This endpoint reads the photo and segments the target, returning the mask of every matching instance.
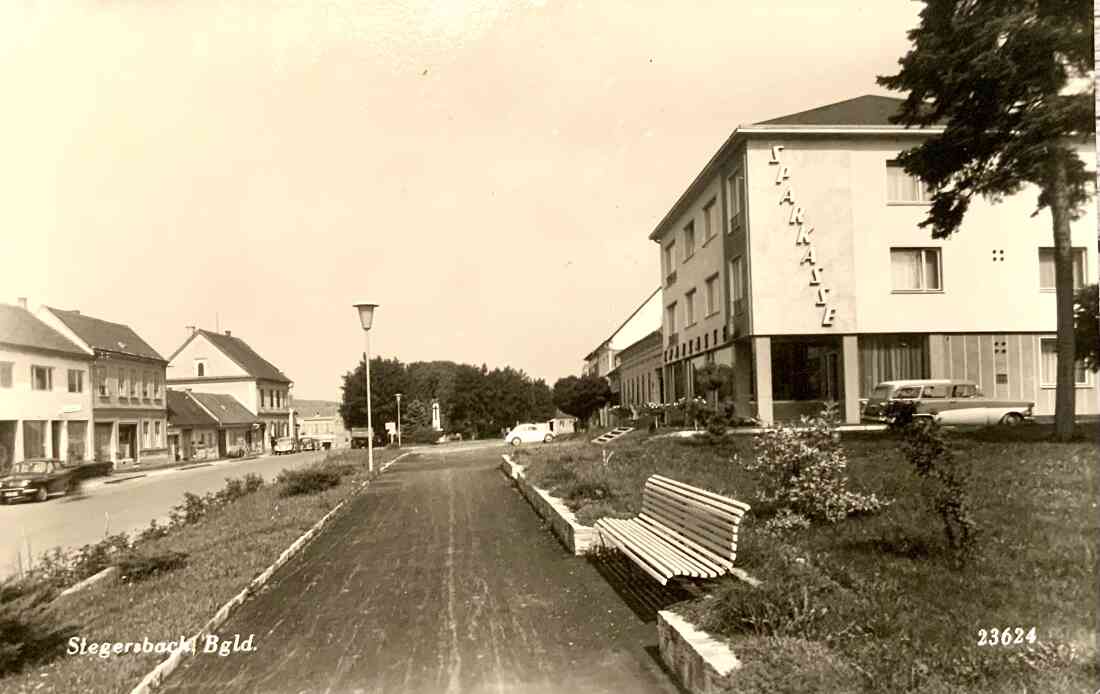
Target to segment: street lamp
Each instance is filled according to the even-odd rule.
[[[397,409],[397,438],[398,448],[402,447],[401,446],[401,424],[400,413],[401,393],[396,393]]]
[[[371,303],[358,303],[353,305],[357,309],[360,321],[365,337],[364,367],[367,402],[368,455],[368,469],[370,473],[374,473],[373,454],[373,432],[371,416],[370,383],[370,373],[369,364],[370,360],[369,337],[369,331],[372,327],[374,310],[379,305]]]

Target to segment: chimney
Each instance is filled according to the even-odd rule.
[[[28,310],[27,297],[19,297],[17,300],[18,306],[24,310]]]
[[[230,337],[232,337],[231,331],[229,330],[225,330],[227,331],[224,331],[225,336]]]

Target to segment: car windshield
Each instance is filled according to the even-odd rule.
[[[23,461],[25,462],[16,463],[11,470],[15,474],[39,474],[46,473],[48,469],[48,464],[44,461]]]

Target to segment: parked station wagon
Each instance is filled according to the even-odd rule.
[[[973,381],[946,379],[916,379],[909,380],[883,381],[876,386],[863,411],[863,418],[875,422],[888,422],[883,410],[889,401],[910,401],[916,404],[915,416],[946,425],[984,425],[993,424],[1016,425],[1032,417],[1034,402],[987,399]]]

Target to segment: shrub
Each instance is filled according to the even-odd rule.
[[[170,550],[153,554],[144,554],[137,552],[131,552],[121,558],[117,563],[119,574],[119,580],[125,582],[136,582],[169,571],[186,566],[187,553]]]
[[[977,534],[969,488],[971,475],[969,464],[956,458],[944,438],[938,425],[922,426],[913,422],[905,426],[902,449],[917,475],[922,481],[922,494],[931,508],[940,518],[948,547],[954,554],[957,565],[965,562],[975,550]]]
[[[421,427],[402,431],[402,443],[425,444],[435,444],[442,435],[442,432],[437,431],[429,427]]]
[[[780,425],[754,437],[756,456],[744,463],[744,468],[759,473],[761,487],[756,497],[763,505],[814,521],[837,522],[854,513],[876,512],[890,504],[874,495],[861,495],[848,490],[846,472],[847,458],[836,429],[836,405],[832,403],[820,415],[810,418],[803,415],[799,426]]]
[[[279,493],[282,497],[318,493],[339,485],[341,481],[340,471],[319,466],[293,470],[284,470],[280,472],[276,480],[281,486]]]
[[[6,581],[0,584],[0,677],[17,672],[26,667],[47,661],[62,654],[66,643],[78,630],[77,626],[61,621],[56,613],[48,608],[49,601],[53,596],[52,592],[25,581]]]

